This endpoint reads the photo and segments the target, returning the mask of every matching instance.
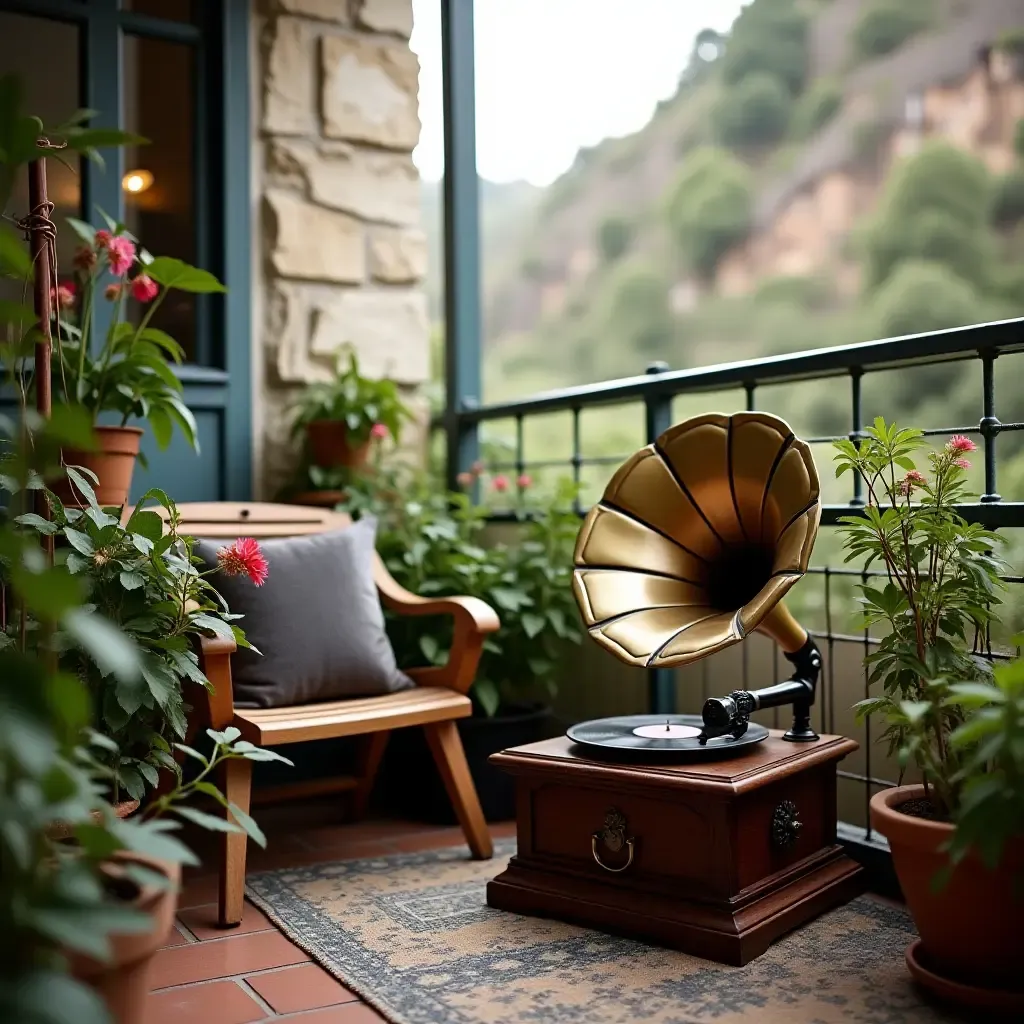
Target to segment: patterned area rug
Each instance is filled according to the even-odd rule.
[[[898,908],[864,896],[786,937],[745,968],[731,967],[564,924],[491,910],[485,903],[485,883],[503,868],[515,842],[498,843],[494,861],[472,862],[462,848],[317,865],[249,876],[249,895],[289,937],[341,981],[397,1024],[676,1024],[714,1021],[718,1024],[917,1024],[963,1020],[927,1003],[906,974],[903,951],[915,936],[909,918]]]

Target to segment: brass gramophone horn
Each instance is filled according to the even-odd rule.
[[[785,738],[796,741],[818,739],[809,722],[821,661],[817,647],[781,601],[806,571],[819,525],[821,507],[818,478],[810,450],[781,419],[761,412],[699,415],[667,430],[656,441],[635,453],[616,473],[583,523],[575,549],[574,593],[591,638],[629,665],[667,669],[693,662],[740,641],[755,629],[775,639],[794,667],[793,679],[771,687],[708,700],[703,708],[704,738],[743,733],[753,710],[793,703],[794,723]]]

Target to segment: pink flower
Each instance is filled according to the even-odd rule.
[[[51,292],[51,299],[59,308],[67,308],[72,306],[75,300],[76,290],[74,283],[70,282],[65,282],[57,285]]]
[[[960,455],[977,450],[977,445],[967,437],[960,434],[956,434],[951,437],[946,444],[945,448],[948,453]]]
[[[475,476],[481,475],[485,469],[484,463],[478,459],[470,466],[470,472]]]
[[[897,486],[897,492],[908,497],[911,494],[916,486],[926,484],[927,481],[923,474],[916,470],[910,470],[904,477]]]
[[[131,293],[134,298],[140,302],[147,303],[153,300],[159,294],[159,285],[145,274],[139,274],[131,283]]]
[[[217,558],[219,568],[226,574],[232,576],[247,575],[255,586],[261,586],[265,581],[269,572],[268,563],[255,538],[244,537],[236,540],[233,544],[218,551]]]
[[[370,431],[370,438],[376,440],[381,440],[386,439],[389,435],[389,431],[386,425],[378,422],[373,424]]]
[[[91,247],[83,245],[76,249],[73,259],[73,266],[77,269],[90,273],[95,266],[97,261],[95,252]]]
[[[531,475],[524,473],[518,477],[516,482],[519,489],[524,490],[530,487],[533,483]]]
[[[493,478],[492,483],[492,487],[496,492],[503,493],[507,491],[509,486],[509,478],[501,473]]]
[[[109,301],[114,301],[118,300],[121,294],[121,285],[117,283],[112,283],[105,288],[104,293],[105,298]]]
[[[970,461],[965,458],[958,458],[953,460],[953,465],[961,469],[966,470],[970,469],[971,465]]]
[[[115,276],[122,276],[129,270],[135,260],[136,252],[135,244],[128,238],[121,236],[115,236],[110,239],[106,246],[108,260],[111,271]]]
[[[113,237],[109,231],[105,230],[98,230],[95,234],[94,239],[96,247],[101,250],[106,249],[109,245]]]
[[[476,477],[473,473],[463,471],[459,473],[456,478],[458,486],[465,489],[471,487]]]

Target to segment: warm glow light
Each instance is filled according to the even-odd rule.
[[[124,190],[130,193],[137,194],[143,192],[151,186],[153,182],[153,174],[147,170],[140,169],[128,172],[122,179],[122,186]]]

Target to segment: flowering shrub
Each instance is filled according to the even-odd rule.
[[[861,585],[864,628],[884,624],[889,630],[868,659],[871,683],[881,682],[884,694],[858,703],[858,716],[879,712],[887,722],[884,735],[904,767],[912,763],[919,769],[929,798],[939,816],[955,819],[961,807],[961,793],[976,761],[967,709],[976,705],[977,680],[991,680],[991,663],[980,655],[1002,584],[1003,563],[992,554],[1003,538],[959,516],[954,507],[968,499],[965,477],[974,443],[963,435],[954,435],[941,450],[928,452],[928,473],[919,470],[910,456],[926,445],[920,431],[889,426],[880,417],[857,447],[849,440],[836,441],[837,476],[851,471],[863,477],[868,499],[862,514],[841,519],[847,562],[857,559],[884,572],[884,584],[871,581]]]
[[[74,259],[74,280],[58,284],[55,291],[58,327],[54,393],[68,403],[79,403],[88,409],[95,423],[102,412],[119,412],[122,426],[134,417],[147,420],[160,447],[167,448],[176,425],[194,448],[198,448],[196,422],[182,399],[182,385],[167,362],[182,363],[184,352],[176,340],[151,325],[152,318],[172,289],[195,293],[224,292],[224,286],[211,274],[169,257],[153,257],[120,225],[107,218],[108,229],[97,230],[82,221],[67,219],[82,241]],[[92,352],[91,336],[99,296],[113,307],[105,340],[97,352]],[[145,308],[134,324],[129,317],[129,299]]]
[[[64,586],[84,596],[88,608],[129,638],[139,650],[142,677],[129,679],[119,676],[101,647],[83,647],[71,634],[57,634],[61,667],[86,683],[93,701],[95,726],[111,743],[105,765],[111,772],[114,799],[141,799],[148,787],[156,787],[160,768],[179,772],[171,752],[175,740],[184,740],[186,723],[185,680],[207,688],[210,684],[201,669],[195,645],[200,634],[218,634],[232,639],[241,646],[250,646],[208,578],[214,571],[246,575],[258,586],[267,578],[267,563],[255,540],[248,537],[220,550],[217,569],[200,573],[192,552],[193,539],[179,535],[177,507],[162,491],[152,490],[144,495],[125,524],[101,509],[87,480],[74,468],[66,470],[88,504],[84,510],[65,508],[54,494],[46,492],[52,515],[49,521],[31,513],[18,517],[17,523],[66,542],[55,572],[64,576]],[[167,528],[156,510],[142,507],[154,498],[167,514]]]
[[[550,499],[520,502],[516,535],[506,542],[485,540],[488,510],[464,493],[448,494],[422,479],[411,479],[379,469],[376,474],[350,485],[345,508],[355,516],[369,512],[378,516],[378,551],[394,578],[410,591],[427,596],[469,595],[481,598],[498,612],[501,628],[487,637],[471,696],[485,715],[552,698],[557,691],[558,671],[568,647],[582,640],[582,630],[572,590],[573,553],[580,520],[571,508],[575,485],[565,480]],[[451,620],[388,616],[388,628],[401,667],[444,664],[451,641]],[[472,479],[484,475],[483,465],[473,467]],[[496,476],[491,487],[502,492]],[[524,492],[531,481],[520,478]]]
[[[411,414],[402,401],[396,384],[393,380],[368,378],[361,374],[355,353],[350,347],[347,351],[347,365],[343,360],[345,355],[339,354],[335,379],[327,383],[314,384],[304,390],[294,409],[293,434],[298,435],[312,422],[325,420],[344,423],[350,445],[355,448],[369,440],[384,441],[390,436],[397,442],[404,422],[411,419]]]

